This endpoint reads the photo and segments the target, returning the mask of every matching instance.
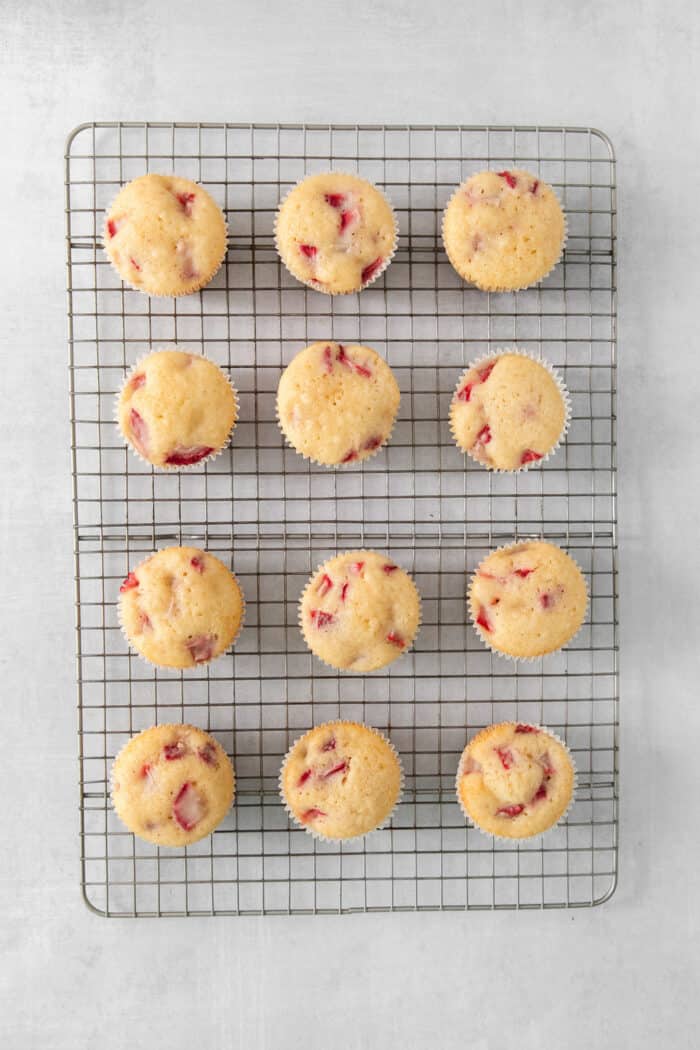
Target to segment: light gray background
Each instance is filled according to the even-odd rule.
[[[334,0],[32,2],[0,1],[0,296],[3,597],[0,618],[3,746],[0,780],[3,846],[0,864],[0,1035],[7,1050],[222,1047],[275,1050],[375,1047],[408,1050],[664,1047],[676,1050],[697,1045],[698,882],[696,641],[700,607],[693,581],[697,561],[699,396],[692,322],[697,313],[700,248],[697,61],[700,21],[696,0],[611,2]],[[87,913],[78,889],[77,780],[64,263],[63,148],[67,131],[85,119],[132,119],[593,124],[611,135],[619,158],[620,424],[622,687],[622,835],[620,888],[611,902],[592,912],[388,915],[329,918],[106,921]]]

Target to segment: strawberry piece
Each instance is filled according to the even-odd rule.
[[[214,768],[218,768],[217,749],[210,743],[208,742],[197,750],[197,754],[200,760],[206,764]]]
[[[142,632],[145,630],[152,630],[152,623],[148,614],[141,610],[139,612],[139,623],[140,631]]]
[[[213,655],[217,636],[212,634],[203,634],[194,636],[187,640],[185,644],[195,664],[202,663],[208,661]]]
[[[298,787],[302,786],[312,775],[312,769],[306,769],[301,775],[297,783]]]
[[[511,818],[517,817],[519,815],[524,811],[525,807],[523,804],[515,804],[497,810],[495,815],[502,815]]]
[[[317,628],[321,629],[329,625],[335,621],[333,615],[322,610],[311,610],[309,615]]]
[[[196,195],[192,192],[178,194],[176,195],[177,199],[184,211],[186,215],[191,216],[192,212],[192,206]]]
[[[522,453],[520,461],[521,465],[531,462],[537,461],[543,458],[543,454],[531,449],[527,449]]]
[[[136,409],[131,408],[129,419],[132,441],[140,454],[147,459],[147,454],[149,435],[149,429],[147,423]]]
[[[539,729],[536,727],[531,725],[518,723],[516,726],[515,731],[516,734],[539,733]]]
[[[367,283],[377,272],[381,268],[383,261],[381,257],[378,257],[367,265],[362,271],[361,276],[361,280],[363,284]]]
[[[129,383],[129,388],[134,391],[144,386],[146,382],[146,376],[144,372],[140,372],[132,377]]]
[[[169,465],[184,466],[195,464],[210,454],[214,451],[213,447],[205,446],[197,446],[185,447],[183,446],[172,450],[165,459],[165,463]]]
[[[471,395],[472,390],[474,385],[473,383],[466,383],[463,388],[459,391],[457,395],[457,399],[466,403],[470,401]]]
[[[346,353],[344,346],[339,344],[336,355],[338,362],[345,367],[350,370],[352,370],[352,364],[349,358]]]
[[[476,438],[475,445],[487,445],[492,439],[491,429],[487,423],[479,432]]]
[[[347,353],[342,345],[338,349],[336,357],[339,363],[351,371],[366,378],[371,377],[371,371],[363,365],[353,360]]]
[[[392,563],[387,563],[382,567],[385,574],[389,574],[397,570],[398,566]]]
[[[140,774],[141,778],[145,778],[149,777],[152,768],[151,764],[147,763],[141,767]]]
[[[521,568],[513,570],[513,574],[521,578],[525,578],[534,571],[534,569],[528,568]]]
[[[509,171],[503,171],[497,173],[499,177],[504,178],[510,188],[515,188],[517,184],[517,178]]]
[[[478,614],[475,622],[483,629],[489,632],[493,631],[493,626],[484,607],[480,606]]]
[[[495,367],[497,362],[495,360],[486,365],[485,367],[478,371],[479,378],[481,383],[485,383],[488,379],[493,371]]]
[[[332,350],[330,346],[326,346],[323,351],[323,361],[324,369],[327,374],[331,374],[333,370]]]
[[[133,257],[130,257],[130,262],[132,266],[132,267],[136,269],[136,271],[140,272],[142,268],[136,261]]]
[[[300,250],[303,255],[308,258],[312,258],[316,255],[318,250],[316,246],[307,244],[300,244],[299,247]]]
[[[353,361],[352,366],[355,373],[365,378],[369,378],[371,376],[371,372],[369,369],[357,362]]]
[[[201,574],[203,573],[205,568],[203,559],[199,556],[193,556],[190,563],[197,572]]]
[[[545,592],[539,595],[541,605],[543,609],[547,609],[552,607],[555,602],[554,595],[548,592]]]
[[[387,634],[386,639],[388,642],[400,648],[404,648],[406,644],[404,640],[400,635],[395,632],[391,632]]]
[[[536,195],[540,182],[539,180],[535,179],[531,187],[530,192],[534,195]]]
[[[514,756],[510,750],[503,748],[495,748],[496,753],[498,756],[504,769],[508,770],[512,768],[515,763]]]
[[[176,822],[183,830],[188,831],[192,830],[202,818],[205,812],[205,804],[203,799],[191,783],[185,781],[173,803],[173,815]]]
[[[540,800],[546,798],[547,794],[546,785],[544,781],[540,786],[537,791],[532,798],[531,802],[535,802]]]
[[[340,219],[340,234],[349,226],[359,220],[359,212],[355,209],[346,209],[341,212]]]
[[[334,208],[341,208],[345,201],[345,195],[340,193],[326,193],[324,196],[327,203]]]
[[[182,759],[187,753],[187,747],[184,740],[180,739],[173,743],[166,744],[163,749],[163,754],[166,761],[172,761]]]
[[[362,446],[362,451],[373,451],[380,447],[382,443],[382,438],[378,436],[374,436],[366,441]]]
[[[345,602],[347,591],[349,587],[349,583],[347,581],[342,584],[341,591],[341,602]]]
[[[107,220],[107,231],[110,238],[112,238],[115,236],[118,229],[117,223],[112,219]]]
[[[316,590],[320,597],[322,597],[332,589],[333,583],[331,579],[328,575],[324,573],[318,586]]]
[[[321,748],[321,752],[327,752],[333,750],[335,750],[336,746],[336,741],[334,737],[331,737]]]
[[[359,562],[352,563],[349,567],[350,571],[351,572],[356,575],[360,574],[364,566],[364,560]]]
[[[354,461],[358,458],[358,454],[356,450],[351,450],[342,458],[341,463],[345,463]]]
[[[345,771],[348,767],[348,761],[341,761],[324,773],[322,775],[322,779],[327,779],[337,774]]]
[[[299,818],[302,823],[309,823],[318,818],[327,817],[326,813],[315,807],[312,807],[301,814],[300,818]]]
[[[133,571],[130,571],[119,588],[120,593],[124,593],[129,590],[139,586],[139,582]]]

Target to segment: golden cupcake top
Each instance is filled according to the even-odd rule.
[[[174,175],[147,174],[127,183],[117,195],[106,214],[103,236],[105,251],[122,279],[130,286],[154,296],[177,296],[194,292],[208,283],[217,271],[226,253],[226,223],[222,211],[207,191],[197,183]]]
[[[130,571],[120,587],[119,604],[119,619],[129,643],[148,661],[158,666],[183,669],[206,663],[223,653],[234,641],[241,627],[244,610],[243,595],[237,579],[222,562],[211,554],[192,547],[169,547],[157,552]]]
[[[129,741],[116,757],[111,772],[111,794],[115,811],[131,832],[145,840],[159,846],[180,847],[193,843],[211,833],[228,812],[234,798],[235,780],[232,764],[222,747],[213,736],[191,725],[170,724],[154,726],[140,733]]]
[[[533,658],[550,653],[567,644],[583,623],[587,607],[587,588],[583,575],[574,560],[556,545],[541,540],[531,540],[491,552],[481,563],[472,577],[468,596],[471,619],[482,640],[492,649],[516,658]]]
[[[387,266],[396,247],[397,230],[393,211],[383,194],[369,182],[351,174],[326,173],[309,176],[292,189],[279,207],[275,231],[277,249],[285,266],[297,279],[319,291],[329,294],[342,294],[358,291],[375,279]]]
[[[361,836],[377,828],[386,820],[396,804],[400,794],[402,778],[400,761],[391,744],[378,732],[360,724],[338,721],[313,728],[298,740],[288,752],[280,773],[280,787],[282,799],[296,822],[318,836],[333,839],[346,839]]]
[[[374,350],[365,346],[332,342],[316,342],[300,351],[285,369],[280,379],[277,397],[277,411],[281,429],[289,442],[298,452],[320,464],[332,466],[357,462],[372,457],[388,439],[394,424],[400,401],[399,388],[389,366]]]
[[[327,664],[337,669],[364,673],[376,670],[394,661],[412,646],[420,624],[420,597],[411,577],[390,558],[372,550],[356,550],[335,556],[322,565],[308,583],[300,601],[300,623],[303,635],[311,651]]]
[[[220,368],[207,358],[179,350],[158,350],[143,359],[132,369],[123,386],[117,401],[117,421],[123,437],[140,456],[154,465],[166,469],[174,469],[199,463],[219,451],[226,443],[237,418],[237,400],[233,388]]]
[[[538,282],[547,275],[560,258],[565,240],[566,226],[563,212],[553,189],[537,176],[521,169],[486,171],[473,175],[455,191],[444,212],[442,230],[444,247],[451,263],[460,276],[485,291],[502,291],[523,289]]]
[[[556,447],[563,434],[567,418],[567,405],[562,390],[548,368],[525,355],[509,352],[503,352],[478,362],[460,377],[450,407],[450,427],[457,446],[487,468],[508,471],[519,470],[541,460]]]
[[[481,830],[493,835],[513,839],[525,838],[542,833],[554,825],[566,811],[571,801],[575,780],[574,769],[568,750],[555,736],[538,726],[528,724],[507,722],[487,727],[475,736],[464,750],[459,765],[456,784],[458,798],[463,810]]]

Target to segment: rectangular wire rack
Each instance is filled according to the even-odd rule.
[[[292,913],[590,906],[610,897],[617,877],[617,650],[615,461],[615,160],[609,140],[594,129],[557,127],[346,126],[89,123],[71,133],[66,152],[68,287],[75,538],[82,887],[87,905],[107,916]],[[131,653],[117,626],[116,599],[121,578],[148,552],[177,542],[207,547],[233,567],[246,593],[247,622],[233,653],[185,674],[160,673]],[[341,472],[315,467],[284,445],[273,410],[280,371],[301,347],[319,338],[368,343],[388,360],[403,392],[399,420],[388,448],[362,465]],[[486,167],[531,169],[555,186],[568,213],[569,233],[564,260],[539,287],[514,294],[487,295],[463,284],[446,259],[439,236],[441,211],[457,183]],[[187,849],[158,849],[130,835],[111,809],[107,782],[113,756],[133,733],[164,720],[192,722],[215,733],[236,763],[236,805],[215,834]],[[123,183],[148,171],[177,173],[202,183],[225,210],[229,226],[228,259],[212,283],[198,294],[176,299],[150,298],[121,285],[99,245],[105,209]],[[384,188],[397,210],[401,233],[398,253],[384,276],[361,294],[329,298],[295,283],[278,261],[272,239],[274,211],[284,192],[303,175],[330,169],[355,171]],[[335,717],[360,719],[388,733],[404,759],[406,794],[389,827],[359,842],[324,844],[291,826],[277,795],[277,770],[290,741],[314,724]],[[241,397],[240,420],[231,449],[199,471],[157,474],[124,448],[113,420],[114,399],[127,369],[150,348],[174,344],[205,353],[230,372]],[[414,649],[390,667],[367,676],[337,674],[311,656],[297,628],[297,601],[307,577],[326,556],[362,545],[386,551],[413,575],[423,597],[423,624]],[[494,475],[463,457],[451,440],[446,421],[450,397],[462,367],[487,349],[515,344],[548,360],[562,372],[572,396],[573,418],[567,442],[543,467],[515,475]],[[535,534],[570,549],[588,577],[591,599],[586,625],[567,649],[532,663],[516,664],[485,650],[466,620],[467,575],[491,547]],[[576,801],[564,823],[533,842],[495,842],[466,825],[453,793],[458,756],[475,729],[502,719],[543,722],[567,739],[579,768]]]

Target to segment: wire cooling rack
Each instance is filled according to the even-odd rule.
[[[536,908],[594,905],[611,896],[617,872],[617,665],[615,459],[615,163],[610,141],[594,129],[555,127],[417,127],[97,123],[82,125],[70,135],[66,153],[68,285],[75,531],[82,877],[85,901],[102,915],[116,916],[341,912],[378,910]],[[402,389],[401,413],[390,446],[364,464],[337,471],[314,467],[284,445],[273,414],[279,372],[301,347],[320,338],[368,343],[386,357]],[[247,622],[233,653],[185,674],[158,672],[130,652],[118,628],[115,605],[120,581],[145,554],[176,542],[210,549],[234,568],[246,592]],[[478,169],[526,167],[557,187],[568,214],[569,236],[564,260],[539,288],[513,294],[488,295],[464,285],[446,259],[439,237],[441,212],[455,185]],[[232,811],[214,835],[187,849],[158,849],[133,837],[114,815],[107,795],[110,761],[131,734],[164,720],[193,722],[215,733],[234,760],[239,791]],[[105,208],[125,181],[149,171],[174,172],[202,182],[225,210],[229,225],[228,259],[210,287],[178,300],[150,298],[121,285],[99,246]],[[407,771],[405,796],[389,827],[358,843],[324,844],[291,826],[277,796],[277,770],[290,741],[313,724],[338,716],[365,721],[391,734]],[[383,187],[397,210],[401,233],[398,253],[384,276],[359,295],[329,298],[295,283],[278,262],[272,239],[274,210],[287,188],[305,174],[330,169],[354,170]],[[126,370],[150,348],[174,343],[206,354],[229,370],[240,393],[240,420],[231,449],[199,472],[155,473],[123,447],[113,420],[113,401]],[[450,397],[462,367],[489,348],[514,344],[541,355],[561,370],[572,395],[573,419],[566,445],[542,467],[514,476],[489,474],[455,449],[446,426]],[[297,627],[297,598],[316,564],[337,551],[365,546],[383,550],[413,574],[423,596],[423,625],[414,649],[388,668],[367,676],[334,673],[310,655]],[[565,652],[516,665],[484,649],[466,619],[467,574],[491,547],[534,534],[570,549],[587,575],[592,598],[586,625]],[[569,741],[580,773],[576,801],[565,822],[542,838],[520,843],[493,842],[466,824],[453,796],[457,761],[466,741],[479,727],[503,719],[544,722]]]

